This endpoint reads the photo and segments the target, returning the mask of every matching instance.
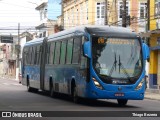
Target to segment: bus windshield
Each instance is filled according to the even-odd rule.
[[[92,39],[92,55],[93,59],[92,63],[95,71],[101,79],[102,81],[107,83],[111,83],[115,82],[116,84],[123,83],[129,84],[130,83],[135,83],[137,79],[140,75],[142,71],[142,58],[141,45],[139,40],[137,39],[139,38],[110,38],[97,36],[93,36]],[[115,79],[121,79],[117,81],[112,80]]]

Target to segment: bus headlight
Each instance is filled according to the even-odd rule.
[[[142,80],[137,86],[135,89],[136,90],[142,89],[140,88],[142,87],[145,80],[143,78]]]
[[[103,88],[97,80],[93,77],[92,78],[92,79],[96,87],[102,90]]]

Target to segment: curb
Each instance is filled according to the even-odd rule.
[[[145,99],[154,100],[160,101],[160,99],[148,97],[144,97]]]

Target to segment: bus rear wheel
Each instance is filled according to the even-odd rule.
[[[27,91],[30,92],[37,92],[39,90],[31,87],[30,88],[30,84],[28,79],[27,81]]]
[[[79,98],[78,98],[76,86],[74,86],[73,91],[73,96],[72,94],[73,101],[74,103],[78,103],[79,102]]]
[[[50,96],[52,97],[56,97],[53,86],[51,84],[50,86]]]
[[[125,106],[127,104],[128,100],[126,99],[117,99],[119,107],[120,106]]]

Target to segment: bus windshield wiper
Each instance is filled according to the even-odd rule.
[[[119,54],[119,65],[118,63],[119,67],[119,72],[120,74],[120,69],[121,67],[124,73],[127,77],[130,82],[132,82],[130,79],[130,77],[125,68],[121,62],[121,59]]]
[[[117,62],[116,57],[116,53],[114,54],[115,56],[114,57],[115,59],[111,69],[109,73],[109,76],[111,76],[113,72],[114,69],[114,67],[116,72],[116,66]]]

